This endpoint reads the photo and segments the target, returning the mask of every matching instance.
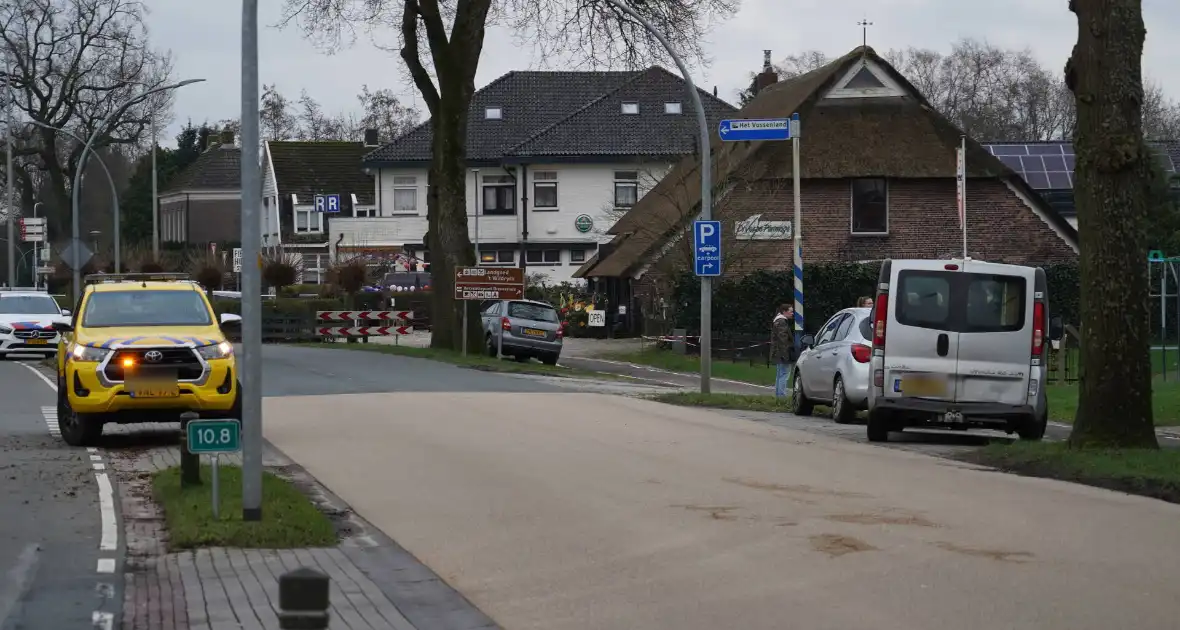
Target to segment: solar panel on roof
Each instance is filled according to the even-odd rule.
[[[1076,157],[1072,143],[1064,141],[1014,144],[993,144],[983,145],[1006,165],[1024,178],[1029,185],[1038,190],[1059,190],[1072,189],[1076,162]],[[1177,166],[1162,146],[1151,146],[1157,153],[1166,172],[1173,174],[1177,172]]]

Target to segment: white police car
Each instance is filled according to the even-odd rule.
[[[0,359],[6,358],[11,354],[35,354],[49,357],[56,355],[58,344],[58,334],[51,327],[53,320],[69,315],[69,311],[62,310],[54,298],[44,290],[24,289],[0,289]]]

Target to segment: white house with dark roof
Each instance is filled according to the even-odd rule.
[[[570,279],[576,269],[593,256],[611,224],[658,182],[674,162],[697,150],[698,125],[684,80],[659,66],[633,72],[509,72],[475,93],[468,120],[468,218],[470,238],[478,243],[480,265],[521,266],[557,282]],[[430,121],[365,156],[364,167],[374,178],[376,217],[334,217],[327,240],[334,253],[359,253],[392,257],[405,251],[429,262],[423,241],[427,230],[427,177],[431,154]],[[710,127],[737,110],[733,106],[701,90]]]

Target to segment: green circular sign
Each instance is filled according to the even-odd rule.
[[[587,214],[582,214],[577,216],[574,223],[577,230],[582,233],[587,233],[593,229],[593,220],[591,216]]]

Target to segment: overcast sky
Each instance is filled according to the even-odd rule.
[[[706,46],[712,63],[697,70],[694,78],[702,88],[718,87],[720,96],[734,102],[736,92],[748,83],[749,72],[760,67],[763,49],[771,49],[774,61],[794,52],[815,49],[837,57],[861,43],[862,31],[856,23],[862,15],[875,24],[868,31],[868,43],[879,51],[912,46],[947,51],[954,40],[968,36],[1013,49],[1028,46],[1047,68],[1063,69],[1076,36],[1076,21],[1065,0],[994,0],[984,3],[941,0],[744,0],[741,11],[714,29]],[[203,0],[199,2],[148,0],[151,37],[156,46],[173,51],[177,79],[206,78],[207,82],[182,88],[177,98],[173,134],[188,118],[197,123],[238,116],[240,109],[240,0]],[[297,29],[279,30],[270,26],[278,21],[282,0],[261,1],[260,75],[262,83],[276,83],[281,91],[295,98],[304,88],[330,111],[356,110],[355,95],[366,82],[372,89],[388,87],[403,95],[405,102],[425,111],[412,86],[405,84],[398,57],[374,48],[363,34],[353,46],[335,55],[327,55],[308,42]],[[1144,62],[1145,76],[1162,84],[1173,99],[1180,96],[1180,4],[1174,0],[1143,0],[1148,33]],[[476,82],[480,87],[508,71],[543,67],[531,49],[516,49],[510,32],[492,31],[487,37]]]

